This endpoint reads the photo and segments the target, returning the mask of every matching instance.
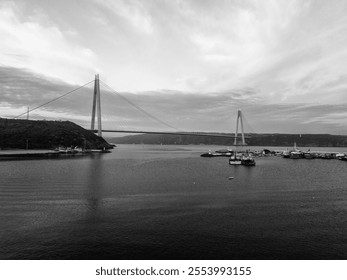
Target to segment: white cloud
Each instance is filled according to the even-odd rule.
[[[93,0],[99,5],[103,6],[113,13],[115,15],[122,18],[125,21],[129,23],[132,27],[138,31],[141,31],[146,34],[153,34],[153,27],[150,15],[147,12],[143,3],[143,1],[135,0]]]
[[[68,0],[56,1],[30,0],[19,0],[14,2],[0,2],[0,33],[1,39],[0,64],[17,68],[27,68],[32,73],[54,77],[72,83],[83,84],[92,78],[96,70],[100,71],[101,79],[120,91],[136,91],[136,97],[145,96],[146,91],[155,91],[148,106],[156,116],[157,102],[162,96],[171,97],[171,101],[164,100],[169,105],[176,103],[185,108],[183,117],[194,120],[193,114],[198,102],[200,111],[204,113],[206,106],[213,106],[208,111],[215,116],[230,112],[239,106],[257,112],[256,105],[263,110],[271,111],[277,104],[296,107],[298,102],[305,104],[345,104],[347,100],[347,50],[347,2],[343,0],[328,1],[320,0],[242,0],[202,0],[144,0],[75,0],[70,6]],[[284,111],[280,110],[276,116],[278,130],[283,128],[283,121],[294,131],[299,122],[319,117],[324,114],[317,110],[307,117],[296,111],[291,112],[295,119],[289,119]],[[260,128],[272,129],[271,125],[265,126],[258,116],[251,114]],[[14,98],[19,90],[3,87],[3,91]],[[39,83],[35,97],[32,102],[36,102],[45,84]],[[314,122],[315,130],[319,130],[319,124],[332,131],[326,122]],[[223,96],[227,100],[203,99],[207,96]],[[244,88],[252,88],[253,92],[250,97]],[[4,77],[9,76],[9,69],[3,69]],[[22,93],[20,97],[27,98],[30,94]],[[183,105],[176,102],[181,99],[185,101]],[[204,123],[212,116],[204,116]],[[176,94],[171,96],[169,89]],[[87,114],[88,107],[82,111]],[[16,84],[19,79],[13,78]],[[201,125],[197,120],[196,125]]]
[[[86,47],[80,46],[71,41],[71,37],[67,37],[56,25],[45,25],[42,21],[45,15],[37,15],[37,22],[34,15],[30,17],[30,21],[26,20],[22,20],[17,16],[16,12],[19,8],[12,4],[7,2],[0,5],[0,37],[2,38],[0,60],[2,65],[29,69],[37,73],[61,79],[71,83],[83,83],[93,78],[93,70],[96,57],[92,50]]]
[[[338,127],[344,130],[347,125],[347,113],[345,112],[333,112],[329,113],[325,113],[325,114],[321,116],[308,118],[308,119],[302,122],[302,124],[310,124],[319,123],[325,125],[330,125],[334,127]]]

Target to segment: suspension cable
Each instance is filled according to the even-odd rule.
[[[95,81],[93,80],[83,85],[68,92],[58,97],[51,100],[31,109],[30,110],[15,117],[14,117],[15,119],[20,117],[28,113],[38,109],[53,102],[66,96],[86,86]]]
[[[135,104],[131,101],[115,90],[111,87],[107,85],[107,84],[100,80],[101,83],[111,91],[111,92],[120,97],[124,100],[129,104],[137,109],[152,119],[168,127],[177,131],[179,131],[178,129],[167,123],[161,120],[149,113],[139,106]]]
[[[248,132],[252,133],[255,133],[255,131],[248,121],[248,120],[243,114],[243,120],[246,125],[250,131]]]

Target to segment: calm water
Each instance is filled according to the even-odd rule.
[[[123,145],[116,148],[113,153],[71,159],[0,161],[0,259],[347,259],[347,162],[335,160],[295,160],[270,157],[257,158],[257,167],[229,166],[227,158],[200,158],[200,153],[222,147],[190,146],[157,146]],[[234,180],[228,180],[228,176],[233,176]]]

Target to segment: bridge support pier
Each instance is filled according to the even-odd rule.
[[[246,145],[245,141],[244,132],[242,116],[242,111],[240,110],[238,110],[237,120],[236,125],[236,129],[234,141],[234,144],[236,147],[237,143],[238,127],[239,122],[240,120],[241,127],[242,143],[242,145]]]
[[[98,136],[102,137],[102,133],[101,116],[101,106],[100,91],[99,76],[97,73],[95,76],[94,88],[93,101],[92,110],[91,129],[92,131],[95,130],[95,116],[97,110],[98,131]]]

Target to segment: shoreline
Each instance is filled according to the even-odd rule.
[[[0,160],[7,160],[30,159],[39,159],[44,158],[42,159],[51,158],[57,158],[64,157],[62,158],[71,157],[77,157],[89,155],[92,154],[109,153],[112,151],[106,150],[98,150],[94,149],[96,150],[88,150],[76,152],[72,152],[48,150],[12,150],[0,151]]]

